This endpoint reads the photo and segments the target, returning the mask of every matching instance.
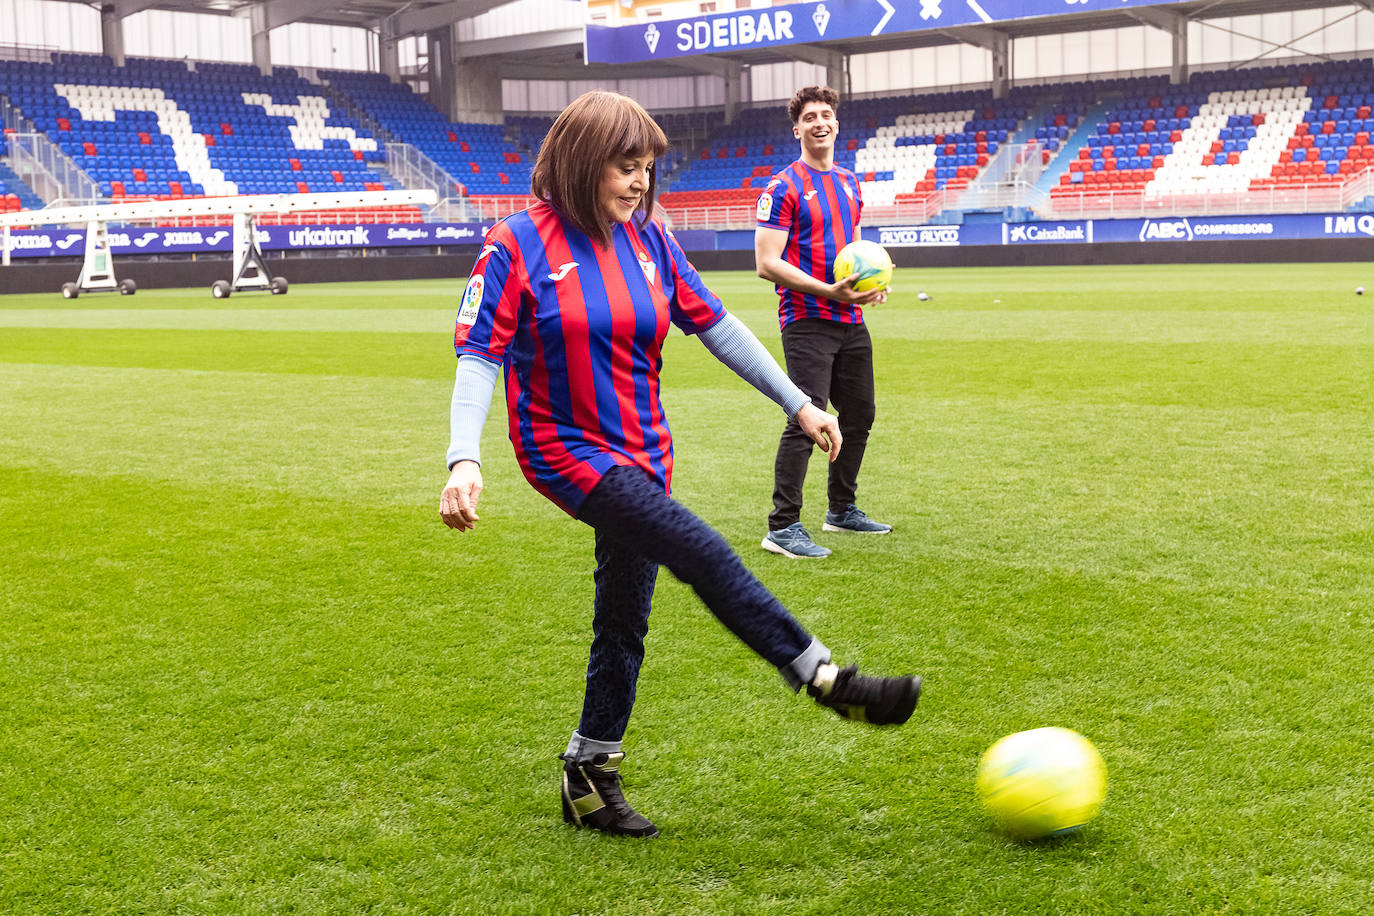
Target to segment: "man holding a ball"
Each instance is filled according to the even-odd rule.
[[[835,278],[831,267],[838,252],[857,238],[862,202],[856,174],[834,164],[839,95],[829,87],[809,86],[796,91],[787,108],[800,148],[800,158],[774,177],[758,200],[755,248],[757,275],[777,284],[782,341],[788,375],[822,410],[831,402],[836,410],[843,446],[829,470],[824,531],[886,534],[892,527],[870,519],[855,505],[858,475],[875,413],[872,342],[862,318],[862,306],[886,301],[886,287],[861,291],[854,288],[859,275]],[[800,521],[804,482],[813,444],[793,421],[783,431],[776,458],[773,503],[763,548],[793,558],[822,558],[832,551],[815,543]]]

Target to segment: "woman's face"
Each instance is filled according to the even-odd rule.
[[[648,190],[651,171],[654,161],[654,156],[648,154],[641,156],[629,156],[613,158],[604,168],[598,199],[603,212],[609,220],[618,223],[627,223],[635,212]]]

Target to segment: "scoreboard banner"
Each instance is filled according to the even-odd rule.
[[[634,63],[694,55],[777,47],[790,44],[893,35],[899,33],[988,24],[1029,18],[1167,4],[1178,0],[825,0],[663,21],[646,21],[622,26],[586,25],[584,59],[590,63]]]

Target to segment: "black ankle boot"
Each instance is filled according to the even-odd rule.
[[[597,754],[590,760],[577,763],[566,755],[559,755],[565,762],[562,780],[561,795],[564,821],[578,826],[600,830],[610,834],[649,838],[657,836],[658,830],[651,822],[633,810],[623,796],[618,768],[625,755],[621,752]]]
[[[901,725],[909,719],[919,700],[922,683],[921,676],[879,677],[860,675],[854,665],[841,669],[829,662],[820,666],[814,679],[807,688],[808,692],[819,704],[832,708],[841,716],[875,725]]]

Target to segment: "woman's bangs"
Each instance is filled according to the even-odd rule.
[[[668,145],[666,137],[659,126],[638,106],[622,105],[618,113],[621,120],[619,127],[616,157],[632,158],[645,155],[651,155],[656,159],[665,153]]]

